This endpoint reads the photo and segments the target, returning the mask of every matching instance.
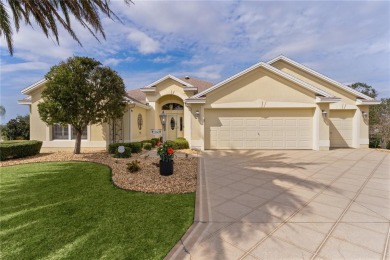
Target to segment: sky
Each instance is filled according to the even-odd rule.
[[[111,6],[122,22],[101,18],[107,39],[100,38],[100,43],[85,29],[75,21],[72,25],[83,45],[78,45],[67,32],[60,28],[60,46],[51,38],[46,38],[38,26],[33,27],[22,24],[19,32],[14,34],[14,55],[10,56],[3,37],[0,37],[0,102],[6,109],[6,116],[0,119],[3,124],[19,115],[29,114],[28,105],[17,105],[17,100],[24,98],[20,91],[43,78],[51,67],[73,55],[93,57],[118,72],[123,79],[128,90],[145,86],[168,74],[180,77],[188,75],[217,83],[239,72],[260,61],[268,61],[282,54],[335,80],[347,85],[356,82],[364,82],[374,87],[379,93],[379,98],[390,97],[390,2],[386,1],[239,1],[143,1],[133,0],[134,4],[128,6],[119,0],[111,0]]]

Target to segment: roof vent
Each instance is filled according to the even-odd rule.
[[[187,80],[191,78],[189,76],[185,76],[185,80],[186,78]]]

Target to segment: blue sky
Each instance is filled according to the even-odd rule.
[[[144,86],[168,74],[180,77],[187,75],[204,79],[216,83],[260,61],[267,61],[281,54],[285,55],[342,83],[347,84],[360,81],[373,86],[379,91],[380,97],[390,97],[390,2],[373,1],[369,2],[311,1],[304,2],[290,1],[235,1],[140,1],[134,0],[135,5],[125,6],[122,1],[112,1],[112,7],[121,18],[124,24],[104,18],[103,23],[106,34],[106,40],[102,39],[100,44],[83,28],[76,21],[73,25],[83,44],[82,48],[64,31],[60,30],[60,46],[52,39],[47,39],[37,26],[33,28],[23,25],[14,38],[15,54],[10,57],[2,39],[0,47],[1,85],[0,101],[7,111],[6,116],[0,120],[4,123],[15,116],[28,114],[28,106],[17,105],[17,100],[23,98],[21,90],[44,77],[50,67],[73,55],[92,57],[113,68],[122,76],[128,90]]]

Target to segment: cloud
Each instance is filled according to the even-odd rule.
[[[128,57],[126,58],[109,58],[103,61],[102,64],[106,66],[116,66],[120,64],[121,63],[127,62],[131,62],[135,60],[134,59],[133,57]]]
[[[158,57],[155,58],[151,61],[154,63],[169,63],[173,61],[174,59],[174,57],[170,55],[166,55],[168,56]]]
[[[160,51],[160,46],[159,42],[156,41],[143,32],[134,29],[127,35],[127,39],[131,42],[135,44],[136,44],[138,51],[143,54],[148,54],[155,53]]]
[[[24,63],[6,64],[1,64],[1,67],[2,73],[7,73],[20,71],[43,70],[48,70],[50,67],[50,65],[44,62],[22,62]]]

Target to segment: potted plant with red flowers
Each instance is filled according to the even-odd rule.
[[[167,142],[165,142],[157,148],[157,152],[160,157],[160,175],[167,176],[172,175],[173,173],[173,159],[175,151],[174,150]]]

